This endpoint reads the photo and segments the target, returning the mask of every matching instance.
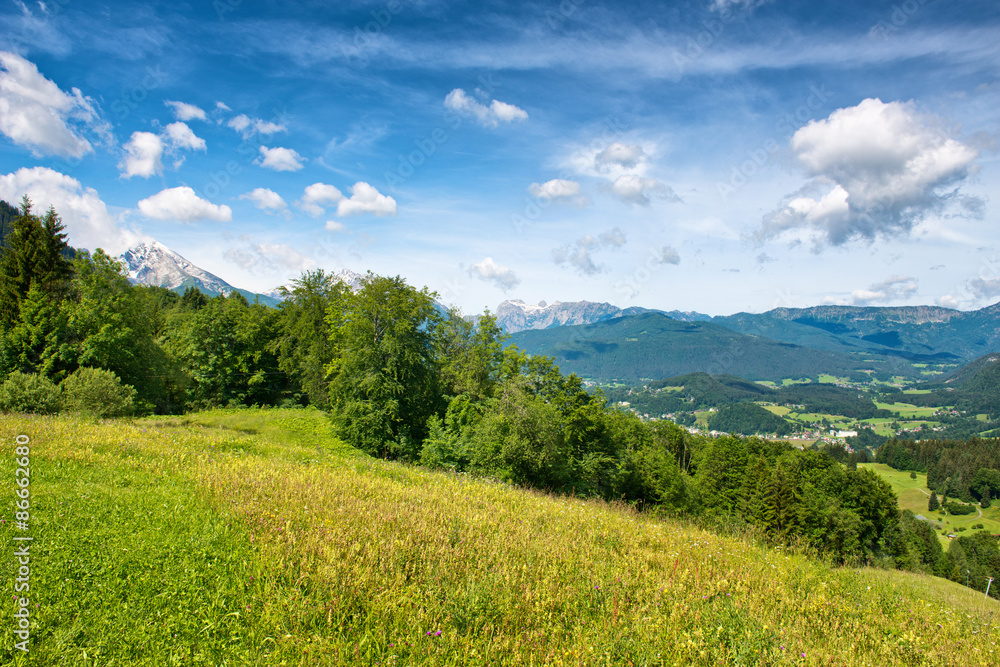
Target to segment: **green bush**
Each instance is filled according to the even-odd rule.
[[[62,403],[59,387],[44,375],[32,374],[26,374],[16,371],[9,375],[0,387],[0,412],[22,413],[52,414],[59,411]]]
[[[977,510],[971,505],[966,505],[950,501],[944,504],[949,514],[958,516],[959,515],[966,515],[974,512]]]
[[[101,418],[125,416],[133,413],[134,405],[135,389],[129,385],[123,385],[117,375],[111,371],[93,368],[80,368],[62,382],[64,406],[67,410]]]

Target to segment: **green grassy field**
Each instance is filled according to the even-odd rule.
[[[708,532],[686,523],[637,514],[627,507],[521,490],[488,481],[369,459],[336,441],[323,414],[310,410],[226,410],[183,417],[92,423],[65,417],[0,417],[0,436],[10,445],[17,434],[30,437],[31,511],[27,532],[2,522],[5,545],[16,535],[33,537],[30,568],[31,658],[13,649],[9,631],[0,653],[0,665],[800,665],[996,665],[996,602],[945,580],[892,571],[834,568],[802,555]],[[15,463],[10,446],[0,469],[13,483]],[[10,545],[3,572],[12,583],[16,568]],[[12,628],[13,606],[7,605],[4,622]]]
[[[940,511],[930,512],[928,508],[930,489],[926,489],[926,473],[916,472],[917,479],[911,479],[909,472],[895,470],[884,464],[858,464],[871,469],[889,482],[898,498],[898,503],[901,509],[908,509],[931,520],[938,529],[939,538],[944,548],[951,542],[947,537],[949,533],[970,535],[976,532],[986,531],[992,534],[1000,534],[1000,508],[994,507],[979,509],[976,513],[960,516],[948,515]],[[973,529],[972,525],[982,524],[984,529]]]
[[[892,403],[884,403],[876,402],[876,407],[880,409],[886,409],[896,413],[902,418],[930,417],[940,409],[936,407],[920,407],[905,403],[900,402]]]

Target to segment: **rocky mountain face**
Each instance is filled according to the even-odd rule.
[[[184,289],[192,285],[210,296],[229,294],[237,289],[222,279],[194,265],[183,257],[157,241],[145,242],[128,250],[118,258],[124,262],[130,278],[134,283],[162,287],[173,290]]]
[[[701,313],[674,311],[667,312],[639,307],[620,308],[608,303],[583,301],[575,302],[556,302],[549,304],[543,301],[536,305],[528,304],[521,300],[507,300],[499,305],[495,314],[500,325],[509,333],[560,326],[572,325],[591,324],[621,317],[651,312],[661,313],[679,321],[709,321],[710,317]]]
[[[227,296],[233,292],[238,292],[248,299],[251,303],[255,301],[272,306],[280,302],[279,298],[266,294],[259,294],[235,287],[217,276],[195,265],[156,240],[140,244],[126,251],[118,259],[124,263],[130,280],[136,284],[164,287],[181,294],[190,287],[194,287],[210,297],[221,295]]]

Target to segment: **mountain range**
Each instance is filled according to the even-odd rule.
[[[859,357],[841,352],[820,350],[738,332],[713,322],[681,322],[659,312],[647,312],[584,325],[567,326],[522,331],[512,335],[509,341],[528,353],[553,357],[561,370],[597,380],[634,382],[662,379],[703,370],[713,375],[726,374],[756,380],[778,380],[791,377],[810,377],[823,373],[867,379],[862,371],[873,367]]]
[[[531,353],[553,356],[564,370],[597,379],[657,379],[699,371],[730,374],[751,379],[794,377],[826,373],[863,379],[865,373],[919,375],[913,364],[927,364],[947,370],[1000,349],[1000,303],[970,312],[932,306],[880,307],[818,306],[810,308],[778,308],[762,313],[741,313],[714,317],[694,311],[663,311],[635,306],[622,308],[606,303],[583,301],[528,304],[520,300],[506,300],[496,308],[497,323],[511,335],[511,341]],[[134,247],[121,256],[134,283],[163,286],[181,293],[191,285],[210,296],[238,291],[250,300],[276,306],[282,297],[277,289],[261,295],[237,288],[198,267],[160,243],[153,241]],[[363,275],[344,269],[335,276],[358,290]]]
[[[557,301],[551,304],[542,301],[535,305],[528,304],[520,300],[506,300],[499,305],[495,314],[499,325],[506,331],[512,334],[527,330],[544,329],[558,326],[591,324],[616,318],[653,312],[660,313],[679,321],[710,321],[712,317],[696,312],[664,311],[634,306],[623,309],[608,303],[583,301],[566,303]]]

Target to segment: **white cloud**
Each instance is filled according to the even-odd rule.
[[[813,179],[781,207],[765,217],[754,236],[759,241],[769,240],[789,230],[806,231],[817,248],[825,244],[838,245],[860,238],[870,240],[907,234],[930,214],[942,211],[954,202],[967,215],[975,215],[978,209],[975,198],[956,197],[956,189],[975,169],[976,149],[953,138],[943,129],[940,119],[918,112],[913,103],[883,102],[878,99],[866,99],[856,106],[837,110],[826,119],[811,122],[793,135],[790,146],[797,159]]]
[[[633,169],[648,160],[648,156],[640,145],[634,144],[627,145],[618,142],[614,142],[594,156],[594,166],[599,171],[607,171],[614,167],[625,169]]]
[[[162,135],[141,131],[134,132],[124,147],[124,156],[118,166],[122,171],[122,176],[126,178],[137,176],[148,178],[155,174],[161,174],[163,170],[162,158],[165,152],[174,153],[180,150],[206,150],[206,144],[204,140],[196,136],[186,124],[178,121],[167,125]],[[175,169],[184,159],[180,159],[175,164]]]
[[[898,275],[894,275],[879,283],[873,284],[867,289],[854,290],[850,297],[850,304],[857,306],[866,306],[876,304],[887,304],[906,300],[915,295],[918,289],[917,279],[910,277]]]
[[[176,119],[180,121],[197,120],[207,121],[207,115],[205,111],[194,105],[178,101],[167,100],[164,103],[173,110]]]
[[[92,151],[91,143],[81,135],[79,125],[86,127],[110,140],[108,125],[101,120],[90,99],[84,97],[79,89],[73,88],[70,93],[64,92],[52,81],[44,77],[34,64],[13,53],[0,50],[0,131],[16,144],[30,148],[35,156],[54,155],[79,158]]]
[[[0,198],[10,202],[19,203],[22,196],[27,195],[33,203],[35,211],[43,213],[52,205],[65,224],[69,245],[92,250],[101,247],[115,256],[135,243],[139,239],[133,232],[122,229],[109,213],[105,204],[93,188],[85,188],[76,179],[45,167],[20,168],[15,172],[0,176]]]
[[[339,233],[345,231],[346,227],[342,223],[332,220],[328,220],[325,224],[324,228],[328,231],[335,233]]]
[[[588,203],[587,198],[581,194],[581,187],[578,182],[564,179],[553,179],[541,184],[537,183],[532,183],[528,189],[530,194],[537,199],[570,201],[581,207]]]
[[[508,123],[516,121],[526,120],[528,116],[527,112],[514,105],[502,102],[495,99],[491,102],[489,110],[491,116],[499,121]]]
[[[224,253],[224,258],[244,269],[258,274],[263,273],[274,273],[290,270],[297,272],[307,271],[316,267],[315,261],[307,257],[288,244],[279,244],[263,242],[255,242],[245,235],[239,238],[247,245],[241,248],[231,248]]]
[[[266,168],[277,171],[297,171],[303,168],[303,163],[305,158],[292,149],[280,147],[270,148],[261,145],[260,150],[261,155],[254,163]]]
[[[468,270],[468,274],[479,279],[492,284],[506,293],[520,284],[520,280],[510,268],[497,263],[490,257],[486,257],[481,261],[470,266]]]
[[[592,257],[592,253],[606,248],[619,248],[626,244],[625,233],[617,226],[595,237],[590,235],[584,236],[572,243],[555,249],[552,253],[553,261],[559,265],[568,265],[574,268],[582,275],[591,276],[603,271],[604,267],[596,263]]]
[[[508,123],[526,120],[528,116],[527,112],[516,106],[493,99],[489,106],[479,102],[467,95],[463,89],[458,88],[451,91],[446,97],[444,103],[445,107],[460,114],[473,116],[485,127],[497,127],[500,122]]]
[[[231,221],[232,217],[231,207],[224,205],[215,205],[204,199],[198,197],[192,188],[185,186],[163,190],[152,196],[138,202],[138,208],[146,216],[153,219],[186,222],[192,222],[205,219],[221,222]]]
[[[602,247],[611,247],[615,248],[622,247],[627,242],[624,232],[617,226],[609,230],[600,234],[598,238]]]
[[[680,257],[677,250],[670,246],[665,246],[658,252],[657,261],[664,264],[679,265],[680,261]]]
[[[749,11],[768,3],[771,0],[712,0],[709,8],[713,11],[724,12],[736,9],[741,9]]]
[[[241,114],[227,121],[227,126],[239,132],[244,138],[248,138],[254,135],[270,135],[279,132],[284,132],[288,129],[282,124],[263,120],[259,118],[254,118]]]
[[[130,139],[124,146],[125,155],[118,166],[122,171],[122,176],[126,178],[137,176],[148,178],[155,174],[161,174],[163,169],[162,160],[164,149],[164,143],[160,136],[149,132],[137,131],[132,134]]]
[[[257,188],[249,192],[241,195],[239,199],[244,199],[253,202],[258,209],[272,211],[280,211],[285,209],[287,205],[283,198],[275,192],[266,188]]]
[[[968,282],[969,288],[975,296],[981,299],[993,299],[1000,295],[1000,278],[985,279],[983,278],[974,278]]]
[[[339,202],[337,208],[337,215],[344,216],[359,214],[373,214],[377,216],[386,216],[397,215],[397,203],[392,197],[380,194],[377,189],[365,182],[357,182],[350,189],[352,196]]]
[[[165,135],[172,147],[179,149],[198,150],[205,151],[207,147],[204,139],[197,137],[187,124],[178,121],[167,125],[165,128]]]
[[[625,203],[648,207],[653,199],[662,199],[674,202],[682,201],[671,188],[659,180],[643,177],[633,174],[626,174],[617,178],[611,187],[612,193]]]
[[[945,295],[936,299],[936,302],[939,306],[952,309],[960,309],[961,301],[956,297],[952,295]]]
[[[345,198],[342,192],[333,185],[318,182],[306,187],[302,199],[297,203],[301,208],[315,217],[324,214],[324,206],[338,203]]]

